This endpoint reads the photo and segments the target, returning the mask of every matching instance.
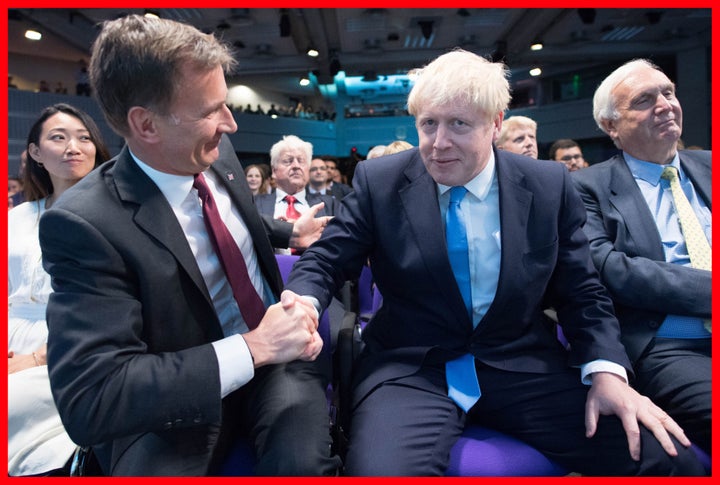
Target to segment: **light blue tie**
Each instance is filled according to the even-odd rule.
[[[446,235],[449,257],[452,269],[470,318],[472,318],[472,304],[467,235],[460,204],[467,192],[466,188],[461,186],[450,188],[450,201],[446,217]],[[467,413],[481,396],[475,367],[474,358],[471,354],[465,354],[460,357],[446,363],[446,376],[448,387],[448,395]]]

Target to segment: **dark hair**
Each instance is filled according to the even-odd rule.
[[[120,135],[126,137],[131,133],[126,117],[133,106],[141,106],[153,110],[166,115],[177,93],[183,66],[188,63],[197,69],[209,71],[220,65],[228,74],[236,63],[229,47],[210,34],[205,34],[191,25],[167,19],[151,18],[138,15],[130,15],[105,22],[92,47],[89,73],[92,89],[109,125]]]
[[[575,147],[579,147],[578,143],[571,139],[558,139],[550,146],[549,153],[549,160],[555,160],[555,156],[558,149],[567,149]]]
[[[99,129],[94,121],[88,114],[81,110],[65,103],[58,103],[44,109],[30,129],[26,143],[27,161],[23,176],[24,194],[27,201],[39,200],[52,194],[54,190],[48,171],[33,158],[30,152],[30,144],[40,145],[40,138],[44,124],[49,118],[58,113],[64,113],[79,119],[88,131],[91,139],[96,149],[94,168],[98,166],[110,158],[110,154],[103,140]]]

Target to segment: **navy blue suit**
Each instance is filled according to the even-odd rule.
[[[354,382],[352,423],[347,468],[350,474],[443,474],[450,449],[462,431],[467,416],[447,397],[443,363],[468,351],[474,354],[483,396],[467,418],[524,439],[570,469],[591,474],[615,473],[630,474],[647,472],[646,467],[665,460],[658,444],[643,442],[645,452],[654,457],[639,467],[630,460],[625,437],[617,418],[601,418],[602,439],[592,444],[584,436],[584,406],[586,391],[574,366],[597,359],[608,359],[630,369],[630,362],[619,340],[619,329],[608,295],[598,279],[582,229],[585,211],[563,165],[495,150],[502,235],[502,259],[497,294],[484,318],[474,330],[449,264],[436,185],[426,169],[416,148],[377,160],[367,160],[357,166],[353,182],[354,192],[345,197],[322,237],[296,263],[286,286],[297,293],[315,296],[324,308],[345,275],[357,275],[368,256],[375,281],[383,297],[383,305],[362,334],[366,347],[359,360]],[[561,346],[542,311],[549,306],[556,308],[573,348],[568,354]]]
[[[616,314],[621,326],[622,340],[638,372],[634,385],[664,408],[684,429],[690,438],[706,450],[710,450],[711,412],[710,339],[662,339],[656,343],[656,332],[668,314],[711,318],[711,272],[666,262],[663,246],[654,217],[622,156],[618,155],[609,160],[575,172],[572,176],[588,212],[588,220],[583,228],[589,239],[593,260],[614,301]],[[680,151],[680,164],[698,194],[710,209],[712,200],[711,185],[711,151]],[[663,357],[646,358],[657,350],[657,343],[662,345]],[[661,359],[662,365],[655,364],[655,358]]]

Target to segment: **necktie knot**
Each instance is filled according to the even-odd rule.
[[[450,203],[459,205],[464,197],[468,190],[463,186],[455,186],[450,189]]]
[[[292,195],[287,195],[283,198],[287,203],[286,216],[286,220],[290,222],[294,222],[301,216],[300,212],[296,209],[295,203],[298,199]]]
[[[677,179],[678,177],[678,170],[676,167],[672,166],[666,166],[661,174],[661,178],[671,181]]]

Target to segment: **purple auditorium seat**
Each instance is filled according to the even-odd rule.
[[[446,476],[560,476],[567,475],[567,471],[530,446],[516,439],[502,433],[482,427],[470,425],[466,429],[451,450],[449,467],[446,472]]]

